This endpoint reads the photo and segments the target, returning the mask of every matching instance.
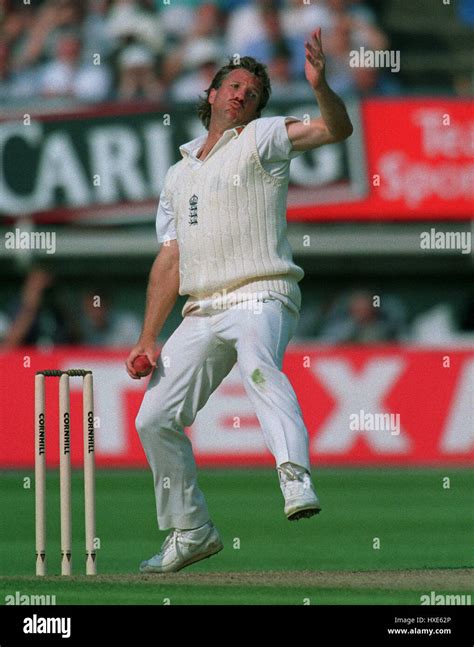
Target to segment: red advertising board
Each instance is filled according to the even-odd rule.
[[[465,351],[401,349],[397,347],[360,348],[354,347],[332,349],[309,345],[292,345],[286,355],[284,369],[297,394],[308,431],[312,464],[317,465],[416,465],[469,464],[474,456],[472,396],[474,381],[474,354]],[[51,369],[88,368],[94,372],[95,419],[98,466],[146,466],[146,460],[133,424],[148,379],[137,381],[129,379],[123,367],[127,352],[61,349],[47,353],[25,350],[1,355],[0,360],[0,420],[2,431],[0,450],[0,467],[32,467],[34,460],[33,432],[34,410],[34,375],[37,370]],[[247,398],[237,370],[233,370],[214,394],[188,430],[198,463],[202,465],[272,465],[273,459],[264,444],[263,437],[250,402]],[[58,379],[50,378],[47,382],[47,407],[46,426],[48,463],[52,465],[58,462],[57,407]],[[82,458],[81,401],[80,378],[71,378],[72,457],[74,466],[79,466]]]
[[[458,99],[404,99],[374,99],[363,101],[361,107],[364,154],[360,155],[360,163],[366,166],[367,194],[359,199],[320,205],[314,204],[290,205],[288,220],[342,219],[404,220],[423,219],[470,219],[474,211],[474,114],[472,102]]]

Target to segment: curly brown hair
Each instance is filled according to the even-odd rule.
[[[244,69],[255,75],[261,82],[262,91],[260,101],[257,110],[257,117],[260,117],[262,111],[268,102],[271,92],[271,85],[266,66],[252,57],[246,56],[235,61],[231,56],[227,65],[220,68],[214,77],[210,85],[205,92],[205,96],[200,98],[197,108],[197,113],[201,121],[207,130],[209,129],[211,114],[211,105],[208,100],[211,90],[219,88],[229,73],[236,69]]]

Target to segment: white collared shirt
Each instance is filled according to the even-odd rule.
[[[289,175],[290,160],[302,153],[299,151],[294,151],[286,129],[286,123],[300,119],[290,116],[276,116],[278,117],[260,118],[256,120],[256,138],[257,150],[264,169],[276,177],[285,178]],[[160,197],[156,219],[156,231],[159,244],[167,240],[173,240],[177,238],[174,213],[162,190]],[[179,147],[181,154],[188,155],[192,164],[198,167],[204,162],[196,157],[207,138],[207,133]],[[229,132],[233,136],[237,135],[237,129],[234,128],[224,132],[223,137]]]

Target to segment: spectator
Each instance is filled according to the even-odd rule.
[[[400,83],[391,72],[382,71],[374,68],[366,68],[360,67],[358,68],[352,68],[354,79],[355,91],[359,97],[377,96],[400,95],[402,87]]]
[[[331,87],[337,93],[344,97],[356,93],[356,82],[354,72],[354,68],[350,68],[350,52],[352,48],[351,35],[351,24],[347,16],[338,16],[335,20],[332,28],[328,36],[325,40],[323,35],[323,47],[326,58],[326,71],[328,82]]]
[[[328,7],[332,13],[332,21],[342,18],[348,19],[351,32],[351,43],[354,48],[364,47],[368,49],[377,50],[383,50],[389,47],[389,43],[388,38],[381,29],[377,26],[374,12],[358,0],[327,0]]]
[[[194,16],[193,27],[191,34],[192,38],[220,39],[222,34],[221,13],[217,5],[212,2],[203,2],[197,8]]]
[[[138,44],[144,46],[155,56],[159,54],[163,49],[165,41],[165,35],[159,20],[155,14],[149,11],[145,11],[137,0],[116,0],[110,11],[107,19],[106,30],[107,35],[112,39],[116,49],[120,50],[124,47],[131,44]]]
[[[10,56],[14,61],[20,55],[28,39],[29,33],[33,27],[35,19],[35,13],[28,7],[23,5],[6,12],[2,17],[1,32],[2,40],[8,45]]]
[[[167,83],[173,83],[183,74],[187,75],[188,79],[184,81],[184,87],[193,87],[193,93],[197,84],[201,82],[199,77],[203,75],[207,82],[208,73],[196,73],[197,69],[206,64],[210,65],[224,57],[221,23],[221,15],[217,7],[212,3],[207,2],[197,9],[195,21],[191,30],[172,51],[164,63],[164,77]],[[172,91],[172,96],[179,96],[183,94],[181,82],[178,88]],[[198,94],[200,93],[206,85],[200,87]],[[188,90],[184,95],[189,96]],[[194,94],[194,98],[198,95]]]
[[[72,97],[89,101],[99,101],[105,99],[111,90],[111,76],[106,64],[97,65],[81,63],[80,57],[81,53],[81,41],[75,34],[65,34],[60,36],[57,42],[55,59],[44,65],[40,73],[39,92],[45,97]]]
[[[109,13],[106,26],[106,32],[112,40],[116,59],[118,75],[118,83],[117,94],[119,99],[129,100],[136,99],[159,100],[163,94],[163,87],[157,73],[157,62],[165,44],[165,33],[156,13],[151,9],[149,4],[135,0],[116,0]]]
[[[266,5],[262,5],[259,10],[259,16],[264,32],[263,37],[254,42],[249,42],[246,47],[246,54],[255,58],[268,66],[272,85],[272,98],[278,100],[283,100],[289,97],[295,100],[315,99],[306,81],[302,79],[294,81],[292,72],[293,62],[293,56],[290,45],[290,39],[283,34],[281,15],[276,9]]]
[[[30,34],[34,31],[37,18],[31,8],[24,5],[4,14],[0,34],[0,100],[13,100],[31,97],[37,95],[37,76],[33,67],[23,66],[20,63],[27,45],[30,39]]]
[[[216,44],[211,41],[204,39],[200,39],[193,42],[186,48],[187,54],[183,55],[182,63],[189,71],[174,83],[171,89],[171,97],[173,101],[195,102],[199,96],[211,83],[217,71],[222,57],[222,53]]]
[[[81,325],[82,333],[82,343],[86,345],[110,347],[132,346],[140,335],[141,327],[140,319],[131,313],[113,310],[111,297],[102,290],[90,289],[83,294],[82,303]]]
[[[87,13],[83,23],[82,32],[83,37],[82,44],[83,60],[86,62],[92,62],[94,55],[99,54],[101,58],[107,58],[112,54],[113,44],[111,39],[107,31],[107,18],[109,6],[109,0],[87,0]]]
[[[281,10],[281,3],[274,0],[258,0],[254,3],[245,4],[236,8],[229,18],[227,34],[227,48],[230,53],[238,53],[243,56],[248,54],[247,48],[249,44],[256,43],[265,38],[265,16],[272,13],[281,20],[283,34],[288,39],[292,53],[292,74],[301,75],[304,68],[305,57],[304,48],[304,39],[317,26],[321,27],[324,35],[325,31],[330,25],[330,14],[325,7],[316,4],[306,5],[299,0],[287,0]]]
[[[8,305],[6,313],[10,322],[9,328],[4,334],[2,349],[7,350],[25,345],[48,345],[77,343],[79,339],[79,333],[70,300],[70,294],[59,287],[53,274],[40,268],[34,268],[28,275],[22,288],[20,297]]]
[[[385,297],[381,299],[380,306],[373,306],[373,297],[366,291],[357,291],[348,296],[338,299],[328,314],[321,333],[319,340],[323,342],[334,343],[348,343],[371,344],[400,340],[404,334],[405,318],[405,312],[399,301],[393,298]]]
[[[169,5],[163,6],[163,0],[155,0],[155,9],[160,12],[160,22],[166,35],[168,43],[173,46],[180,43],[189,36],[193,28],[195,17],[195,10],[200,4],[200,0],[181,0],[179,3],[171,1]]]
[[[259,13],[259,18],[261,22],[263,30],[262,36],[256,41],[247,42],[245,54],[253,57],[265,64],[268,65],[271,60],[275,58],[277,51],[286,50],[291,57],[289,46],[283,34],[279,12],[273,8],[268,6],[262,6]]]
[[[137,44],[131,44],[120,53],[118,62],[119,70],[119,77],[118,98],[123,100],[142,99],[158,101],[163,97],[164,89],[155,71],[155,58],[145,46]]]
[[[292,55],[292,75],[294,79],[304,78],[305,55],[304,42],[310,32],[317,27],[321,27],[323,47],[328,34],[333,25],[333,18],[330,11],[320,3],[305,4],[298,0],[286,0],[281,11],[281,17],[283,32],[288,41]],[[336,88],[333,89],[338,92]]]
[[[62,33],[74,33],[79,37],[83,16],[83,9],[81,5],[73,0],[47,0],[40,8],[34,17],[24,46],[18,56],[14,61],[14,70],[17,71],[31,68],[52,58],[56,49],[56,41]]]
[[[400,86],[391,72],[387,72],[374,68],[361,67],[347,68],[346,59],[352,49],[358,51],[361,47],[370,50],[384,50],[388,48],[389,44],[388,38],[376,24],[375,14],[367,7],[357,0],[328,0],[328,8],[332,11],[333,27],[328,36],[326,50],[328,55],[329,83],[334,83],[336,88],[341,83],[341,94],[355,93],[360,96],[399,94]]]
[[[285,42],[281,41],[273,50],[272,57],[268,64],[269,73],[272,81],[272,99],[277,100],[287,100],[290,96],[293,101],[301,101],[314,100],[314,96],[308,84],[305,80],[292,80],[291,69],[291,53]]]
[[[164,29],[168,40],[171,45],[178,45],[188,40],[190,36],[194,38],[219,35],[223,32],[222,17],[222,12],[229,9],[229,0],[179,0],[179,2],[172,2],[168,5],[163,5],[163,0],[154,0],[154,6],[160,13],[160,22]],[[243,0],[237,0],[240,4]]]
[[[0,78],[0,99],[8,101],[23,101],[39,95],[39,83],[38,74],[35,69],[24,69],[18,72],[13,71],[8,59],[6,61],[6,67],[4,71],[6,75],[4,78]],[[2,57],[2,52],[0,51],[0,60]],[[0,44],[0,50],[3,49]],[[8,51],[6,54],[8,58]]]
[[[226,49],[229,55],[238,54],[242,56],[248,55],[247,48],[249,44],[258,42],[265,38],[265,29],[262,18],[262,10],[273,11],[278,11],[275,0],[257,0],[253,3],[250,3],[236,8],[234,12],[230,14],[227,27],[226,42]]]

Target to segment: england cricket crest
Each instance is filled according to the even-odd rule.
[[[191,225],[198,224],[198,214],[197,210],[198,206],[198,195],[197,197],[194,193],[190,198],[189,203],[189,224]]]

